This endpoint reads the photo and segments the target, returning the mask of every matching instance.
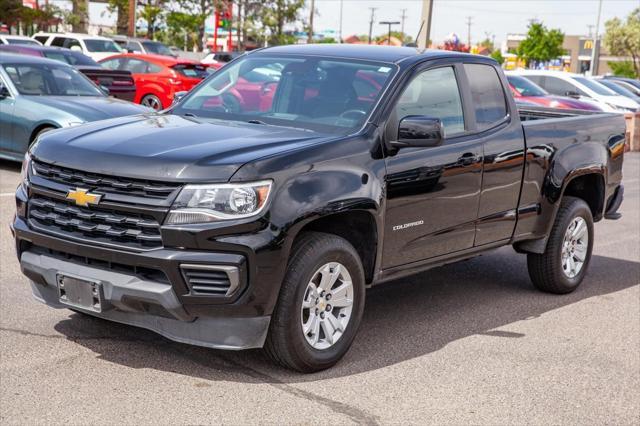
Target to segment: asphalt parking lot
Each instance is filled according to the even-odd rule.
[[[18,182],[19,166],[0,161],[0,424],[115,424],[223,423],[232,424],[282,423],[453,424],[636,424],[640,423],[640,154],[628,154],[625,161],[626,196],[620,221],[605,221],[596,225],[596,243],[588,277],[576,293],[560,297],[534,291],[526,273],[526,258],[507,247],[466,262],[436,269],[370,290],[364,317],[355,345],[340,364],[327,372],[303,376],[272,366],[260,351],[222,352],[174,343],[148,331],[95,319],[64,310],[53,310],[34,301],[15,257],[9,225],[15,207],[11,193]]]

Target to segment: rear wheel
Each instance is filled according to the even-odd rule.
[[[162,103],[160,99],[156,95],[150,94],[144,96],[141,100],[140,104],[151,108],[157,111],[163,109]]]
[[[591,211],[586,202],[581,199],[573,197],[565,197],[562,201],[544,253],[540,254],[528,254],[528,267],[530,277],[536,287],[543,291],[559,294],[570,293],[578,287],[586,275],[592,252],[593,244],[593,220]]]
[[[348,350],[355,336],[363,314],[365,289],[363,267],[356,251],[350,243],[335,235],[314,232],[303,235],[296,245],[283,282],[278,302],[273,314],[268,337],[265,346],[266,353],[276,362],[285,367],[304,372],[312,372],[329,368],[338,362]]]

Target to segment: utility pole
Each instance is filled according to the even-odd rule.
[[[343,0],[340,0],[340,6],[339,25],[339,43],[343,43],[342,25],[343,23]]]
[[[401,9],[402,13],[401,18],[401,32],[403,35],[404,37],[405,22],[407,15],[406,17],[406,13],[407,9]]]
[[[398,21],[382,21],[378,23],[381,25],[388,25],[388,45],[390,45],[391,31],[392,24],[393,25],[398,25],[401,23]]]
[[[602,4],[602,0],[600,0],[599,3],[596,26],[594,33],[592,51],[590,67],[589,71],[591,76],[597,75],[598,70],[599,52],[598,40],[600,20],[601,16]]]
[[[434,0],[422,0],[423,4],[422,6],[421,21],[420,31],[416,37],[417,39],[416,41],[419,48],[424,49],[429,47],[430,35],[432,25],[433,6]],[[423,36],[421,35],[421,31],[424,25],[425,29],[425,35]]]
[[[466,17],[466,24],[468,29],[467,38],[468,43],[467,44],[468,47],[471,48],[471,34],[472,18],[473,17],[470,16]]]
[[[137,0],[129,0],[128,5],[128,16],[129,20],[128,27],[128,36],[131,37],[135,37],[136,27],[135,29],[136,19],[136,6]]]
[[[371,13],[369,25],[368,41],[368,45],[372,43],[372,29],[375,18],[375,10],[379,9],[374,7],[369,7]]]
[[[310,44],[313,43],[313,24],[315,12],[315,0],[311,0],[310,12],[309,21],[309,28],[308,41],[306,41]]]

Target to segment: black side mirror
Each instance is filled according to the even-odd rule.
[[[102,90],[104,94],[108,96],[110,95],[110,92],[109,88],[103,85],[100,85],[100,89]]]
[[[571,91],[565,91],[565,96],[575,98],[579,98],[580,96],[580,94],[578,92],[569,90]]]
[[[440,145],[443,139],[442,123],[440,119],[424,116],[412,115],[403,118],[399,123],[397,140],[391,143],[395,148],[412,147],[434,147]]]
[[[179,91],[174,94],[174,98],[172,104],[173,105],[174,105],[180,102],[188,93],[187,91]]]
[[[0,82],[0,100],[4,99],[10,96],[10,93],[8,89],[4,84]]]

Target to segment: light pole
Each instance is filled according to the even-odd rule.
[[[589,73],[592,77],[597,74],[598,70],[598,63],[595,61],[599,61],[599,56],[598,41],[600,20],[601,16],[602,4],[602,0],[600,0],[599,5],[597,17],[597,21],[594,34],[592,50],[591,58],[590,67]]]
[[[400,21],[382,21],[378,23],[381,25],[388,25],[388,45],[390,45],[391,31],[392,24],[393,25],[399,25],[400,23]]]

